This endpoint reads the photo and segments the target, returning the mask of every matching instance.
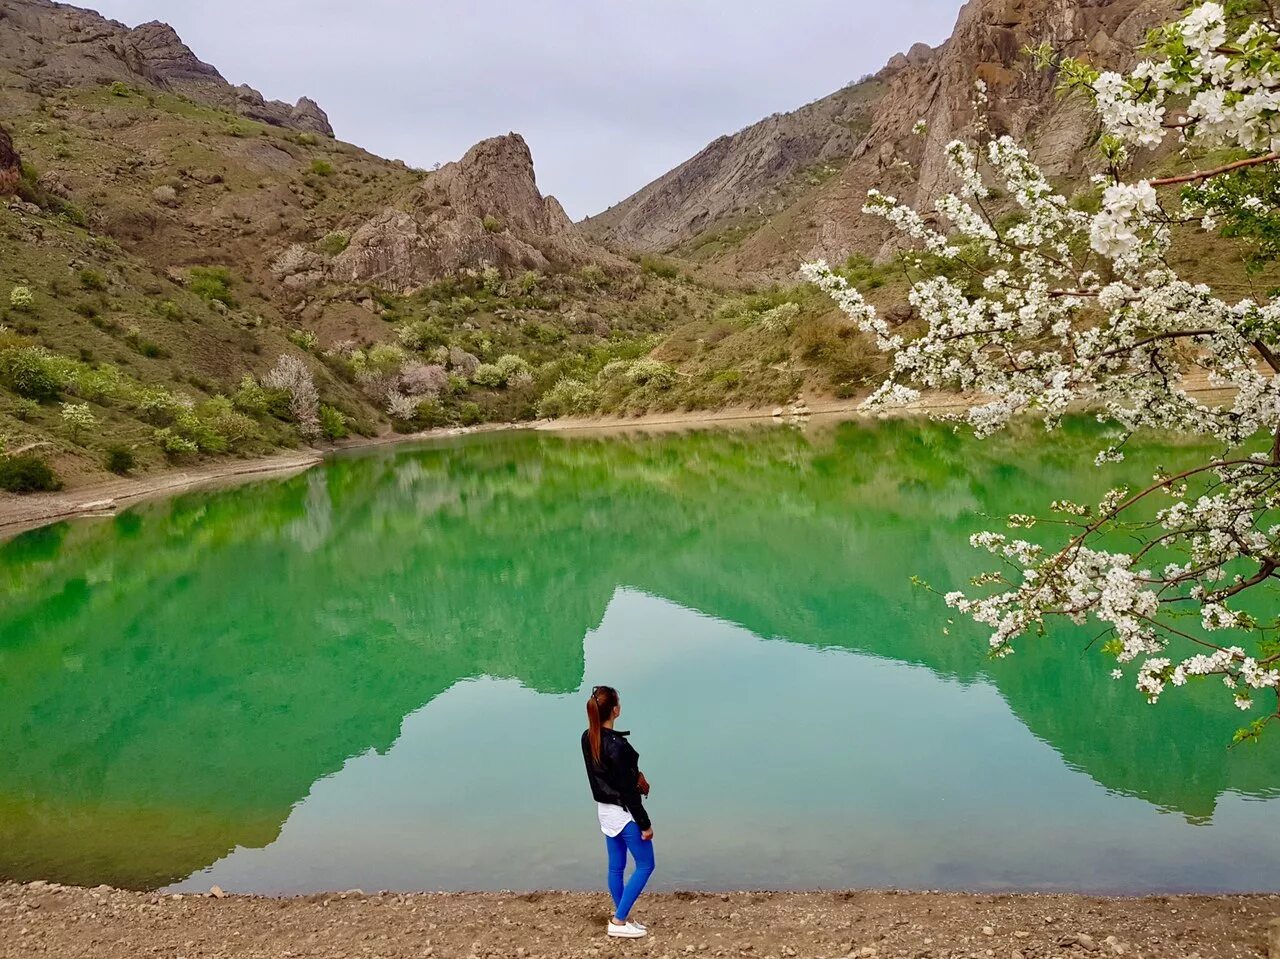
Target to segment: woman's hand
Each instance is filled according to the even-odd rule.
[[[653,829],[651,828],[646,830],[642,831],[641,838],[645,841],[652,841],[654,833]]]
[[[638,775],[638,789],[642,796],[648,797],[650,790],[650,785],[642,771]]]

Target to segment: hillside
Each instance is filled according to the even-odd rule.
[[[800,262],[816,256],[847,262],[848,275],[880,305],[907,320],[906,280],[883,222],[860,213],[867,190],[874,186],[920,204],[945,186],[940,146],[973,130],[973,81],[988,85],[988,128],[1022,137],[1069,190],[1095,163],[1093,118],[1081,102],[1056,96],[1054,75],[1032,69],[1023,49],[1041,41],[1104,65],[1131,61],[1147,29],[1171,14],[1172,0],[970,0],[946,44],[897,55],[880,72],[801,108],[718,139],[683,165],[599,216],[575,226],[555,199],[540,193],[529,145],[515,132],[490,138],[435,171],[415,170],[337,139],[322,108],[308,98],[286,105],[226,79],[162,23],[129,27],[51,0],[0,0],[0,198],[0,255],[0,476],[0,491],[97,484],[108,469],[124,473],[387,433],[549,416],[778,406],[806,396],[856,397],[878,380],[885,361],[822,294],[789,284]],[[1209,270],[1220,265],[1208,240],[1197,256]]]
[[[913,204],[931,200],[945,183],[941,146],[972,129],[974,81],[981,78],[988,87],[990,130],[1031,142],[1037,158],[1054,177],[1079,178],[1093,161],[1094,121],[1081,102],[1057,97],[1053,73],[1033,70],[1024,50],[1047,40],[1058,52],[1117,67],[1133,61],[1147,30],[1168,18],[1177,6],[1169,0],[970,0],[961,10],[953,36],[936,50],[920,44],[895,57],[879,73],[792,113],[769,118],[734,135],[718,139],[693,158],[583,225],[588,234],[610,245],[654,251],[679,251],[742,273],[787,278],[804,259],[822,256],[837,262],[852,254],[883,255],[888,237],[883,221],[860,213],[868,189],[875,186]],[[912,133],[920,119],[929,125],[925,137]]]
[[[0,468],[0,488],[92,483],[109,467],[124,472],[391,431],[534,417],[546,393],[568,373],[590,374],[610,362],[644,356],[676,318],[709,311],[722,295],[673,271],[648,271],[591,243],[537,187],[530,150],[515,133],[490,139],[436,171],[414,170],[335,139],[323,110],[309,99],[284,105],[226,80],[161,23],[129,28],[90,12],[42,0],[0,0],[0,440],[21,469]],[[31,458],[54,468],[49,477]]]

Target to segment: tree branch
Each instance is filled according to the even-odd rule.
[[[1268,154],[1238,161],[1205,171],[1198,171],[1188,174],[1152,180],[1148,181],[1152,187],[1162,187],[1197,182],[1240,169],[1273,162],[1280,161],[1280,152],[1273,152]]]

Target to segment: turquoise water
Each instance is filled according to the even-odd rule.
[[[913,574],[948,589],[986,567],[967,534],[1062,495],[1094,499],[1117,480],[1185,462],[1196,450],[1148,440],[1121,467],[1086,467],[1099,437],[1083,422],[1049,438],[1032,426],[982,444],[932,424],[899,422],[601,438],[521,433],[386,449],[340,458],[300,476],[143,506],[116,518],[49,527],[0,546],[5,615],[0,627],[0,876],[155,888],[248,890],[597,888],[604,854],[577,748],[586,693],[596,683],[616,684],[652,790],[660,887],[713,888],[899,887],[1118,891],[1280,889],[1280,745],[1226,749],[1243,717],[1207,686],[1150,708],[1127,684],[1114,683],[1089,634],[1063,630],[999,663],[986,659],[982,631],[949,618],[938,598],[909,584]]]

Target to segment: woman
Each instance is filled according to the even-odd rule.
[[[647,934],[646,926],[629,918],[630,912],[654,870],[653,829],[641,800],[642,795],[648,795],[649,785],[638,768],[638,754],[627,740],[628,733],[613,729],[621,710],[618,692],[610,686],[596,686],[587,704],[588,727],[582,736],[582,751],[593,796],[597,802],[600,827],[605,836],[608,855],[608,887],[616,908],[607,928],[607,934],[614,937],[639,938]],[[633,873],[624,886],[624,873],[628,851],[635,862]]]

